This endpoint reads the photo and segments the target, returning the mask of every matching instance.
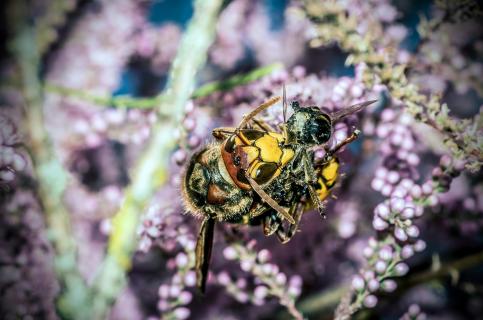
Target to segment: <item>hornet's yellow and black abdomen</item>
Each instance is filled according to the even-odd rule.
[[[317,175],[317,180],[316,191],[318,196],[321,201],[325,200],[330,194],[331,190],[334,186],[337,180],[340,165],[339,161],[335,156],[327,162],[322,165],[316,169]]]
[[[267,132],[251,129],[243,129],[238,134],[234,134],[223,143],[221,147],[222,156],[227,170],[237,186],[244,190],[250,190],[251,188],[245,176],[247,174],[260,185],[262,185],[277,177],[280,173],[282,168],[294,158],[294,151],[292,148],[284,147],[285,139],[283,135],[273,132]]]

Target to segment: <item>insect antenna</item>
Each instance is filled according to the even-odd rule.
[[[287,102],[286,91],[286,87],[284,83],[283,85],[283,122],[286,123],[287,117],[286,119],[287,109]]]

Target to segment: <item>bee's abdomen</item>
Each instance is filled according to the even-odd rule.
[[[333,188],[336,183],[338,175],[339,166],[339,160],[335,157],[325,164],[322,167],[318,169],[317,174],[318,177],[316,189],[318,196],[321,200],[325,200],[330,194],[331,189]]]

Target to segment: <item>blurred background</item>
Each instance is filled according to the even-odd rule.
[[[0,158],[0,319],[108,318],[113,319],[373,319],[480,319],[483,311],[483,186],[481,182],[483,38],[481,2],[473,1],[344,1],[234,0],[230,1],[120,0],[39,0],[2,3],[1,23]],[[299,230],[288,244],[282,244],[274,237],[264,237],[261,228],[218,223],[206,296],[195,292],[194,251],[200,220],[186,212],[180,194],[182,173],[192,154],[211,142],[212,128],[237,125],[242,116],[270,97],[280,95],[285,84],[288,98],[332,112],[362,101],[376,99],[378,103],[336,125],[330,145],[334,146],[358,127],[363,135],[338,155],[343,166],[332,198],[326,201],[327,220],[312,211],[304,214]],[[143,203],[130,205],[131,186],[143,186],[139,172],[150,166],[160,169],[148,179],[151,190]],[[260,116],[275,127],[283,121],[281,104]],[[110,266],[108,257],[116,257],[116,239],[123,238],[120,251],[133,259]],[[176,83],[181,76],[171,69],[174,60],[192,76]],[[98,310],[93,317],[86,301],[106,301]],[[127,208],[134,208],[130,219],[116,218]],[[194,17],[198,13],[207,20],[204,30]],[[154,139],[166,127],[165,140]]]

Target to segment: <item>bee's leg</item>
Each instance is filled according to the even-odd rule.
[[[296,223],[288,226],[288,230],[286,232],[281,224],[277,230],[277,236],[280,242],[282,243],[286,243],[291,240],[291,239],[297,230],[303,213],[304,207],[302,203],[297,203],[292,206],[290,211],[293,216]]]
[[[276,214],[271,214],[264,217],[264,218],[262,222],[263,231],[265,236],[270,236],[276,232],[280,227],[281,226],[281,222],[279,218],[278,218]]]
[[[284,226],[280,226],[280,227],[277,231],[277,236],[280,242],[285,243],[286,243],[291,240],[291,239],[297,230],[303,213],[304,207],[302,203],[299,202],[292,205],[290,212],[293,216],[296,223],[288,226],[288,230],[286,232],[283,227]]]
[[[258,183],[252,178],[251,178],[249,174],[246,174],[245,176],[253,190],[260,196],[263,201],[267,203],[270,207],[276,210],[280,215],[286,219],[292,224],[296,223],[295,222],[291,215],[282,207],[266,193]]]
[[[204,293],[208,274],[213,244],[214,230],[215,220],[210,217],[206,217],[203,221],[201,225],[200,230],[197,241],[195,250],[196,260],[195,268],[196,272],[196,276],[197,286],[200,292]]]
[[[221,127],[213,129],[212,134],[217,140],[221,140],[222,141],[226,139],[235,133],[236,128],[228,127]]]
[[[361,132],[357,129],[355,129],[351,135],[344,140],[338,144],[332,149],[327,151],[325,157],[324,155],[323,161],[327,161],[343,147],[348,144],[352,142],[356,139],[357,139]]]
[[[270,99],[263,103],[255,109],[245,116],[238,126],[237,129],[238,130],[245,128],[249,121],[253,118],[259,113],[268,108],[276,103],[281,100],[281,98],[277,96]]]
[[[258,203],[255,207],[251,209],[248,213],[250,219],[255,218],[261,215],[271,208],[269,207],[268,207],[263,203]]]

